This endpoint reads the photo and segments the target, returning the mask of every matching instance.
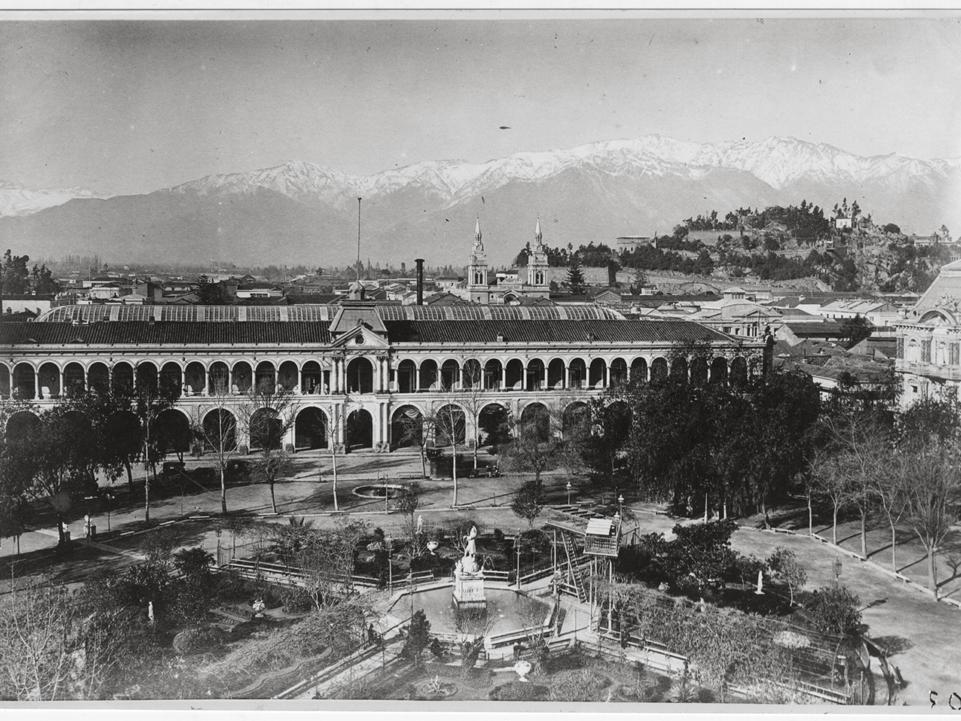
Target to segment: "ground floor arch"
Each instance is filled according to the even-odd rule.
[[[181,455],[189,450],[191,439],[191,433],[188,419],[183,413],[175,409],[168,409],[161,412],[157,417],[154,423],[154,431],[158,449],[162,454],[175,453]]]
[[[396,409],[392,414],[390,434],[392,448],[419,447],[423,444],[424,424],[423,413],[416,407],[412,405],[405,405]]]
[[[231,452],[237,448],[237,424],[236,417],[229,411],[223,408],[219,408],[209,411],[204,417],[202,423],[205,449],[216,452]]]
[[[569,440],[580,436],[590,431],[591,419],[590,409],[587,403],[580,401],[575,401],[566,407],[563,412],[562,419],[562,432],[565,440]]]
[[[365,409],[357,409],[350,413],[347,417],[344,429],[345,445],[346,451],[373,448],[373,419],[370,413]]]
[[[281,421],[274,410],[270,408],[258,408],[250,417],[249,423],[250,449],[281,449],[283,430]]]
[[[297,450],[308,450],[328,448],[328,420],[324,411],[319,408],[311,406],[303,409],[296,415],[294,431],[294,445]]]
[[[509,412],[506,407],[498,403],[491,403],[483,407],[479,412],[477,421],[478,431],[478,445],[498,446],[510,441]]]
[[[521,414],[521,422],[519,432],[526,438],[530,438],[539,443],[550,441],[550,414],[546,406],[541,403],[535,402],[527,405]]]
[[[447,404],[438,409],[434,416],[435,420],[435,441],[437,446],[450,446],[452,442],[456,444],[463,444],[466,440],[466,419],[463,409],[453,404]]]
[[[37,415],[31,411],[24,410],[13,413],[7,420],[5,431],[6,435],[6,439],[9,443],[28,442],[38,433],[41,425],[41,421]]]

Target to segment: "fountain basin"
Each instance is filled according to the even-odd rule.
[[[479,636],[497,636],[536,626],[541,626],[551,610],[549,605],[522,592],[509,589],[487,587],[485,591],[486,601],[486,613],[477,609],[466,612],[458,612],[455,605],[450,584],[441,587],[421,590],[405,593],[394,602],[387,612],[395,618],[407,618],[412,611],[423,610],[431,626],[431,633],[453,637],[459,640],[469,640]]]
[[[353,489],[352,493],[360,497],[367,498],[384,499],[386,497],[391,498],[395,498],[404,494],[406,490],[404,486],[393,484],[378,484],[376,485],[365,485],[359,486]]]

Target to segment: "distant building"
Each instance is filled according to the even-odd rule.
[[[35,315],[48,310],[53,306],[53,295],[8,294],[2,296],[0,304],[5,314],[12,313],[22,313],[26,312]]]

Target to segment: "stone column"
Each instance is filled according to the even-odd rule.
[[[295,393],[299,395],[303,393],[303,388],[302,365],[298,363],[297,368],[297,384]]]
[[[420,364],[418,363],[414,365],[415,368],[413,380],[413,392],[419,392],[420,388]]]
[[[548,365],[550,364],[545,363],[544,368],[542,386],[543,391],[548,389],[549,374],[548,371]]]
[[[610,364],[605,361],[604,378],[604,387],[606,388],[610,387]]]
[[[330,389],[331,393],[336,393],[340,391],[339,380],[339,359],[334,357],[332,368],[330,375]]]
[[[570,376],[570,368],[569,364],[565,363],[564,370],[564,389],[569,389],[571,381]]]
[[[343,445],[344,443],[346,418],[344,416],[344,411],[343,404],[338,403],[333,405],[333,418],[338,419],[332,425],[336,428],[335,438],[335,445]]]
[[[58,394],[61,398],[66,396],[65,389],[65,374],[63,369],[58,369],[59,379],[59,383]],[[38,379],[40,374],[37,374]]]
[[[39,368],[34,372],[35,384],[35,390],[34,399],[40,399],[40,377]]]
[[[501,377],[500,382],[501,390],[506,390],[506,368],[507,364],[502,362],[501,365]]]

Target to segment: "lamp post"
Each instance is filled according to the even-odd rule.
[[[517,589],[520,590],[521,586],[520,561],[521,554],[520,535],[519,533],[515,536],[516,554],[516,581]]]
[[[107,531],[110,532],[111,528],[111,512],[112,504],[114,497],[112,493],[108,492],[105,495],[107,515],[107,520],[108,526]]]
[[[388,536],[385,540],[385,544],[387,553],[388,567],[388,593],[392,593],[392,570],[391,557],[393,542],[393,538]]]
[[[617,499],[619,507],[618,512],[618,516],[623,516],[623,504],[625,499],[624,498],[623,494],[619,494],[618,498]]]
[[[572,482],[569,479],[566,485],[567,497],[567,505],[571,505]]]
[[[222,530],[218,527],[215,532],[216,536],[216,559],[218,566],[222,565],[221,562],[221,536]]]

